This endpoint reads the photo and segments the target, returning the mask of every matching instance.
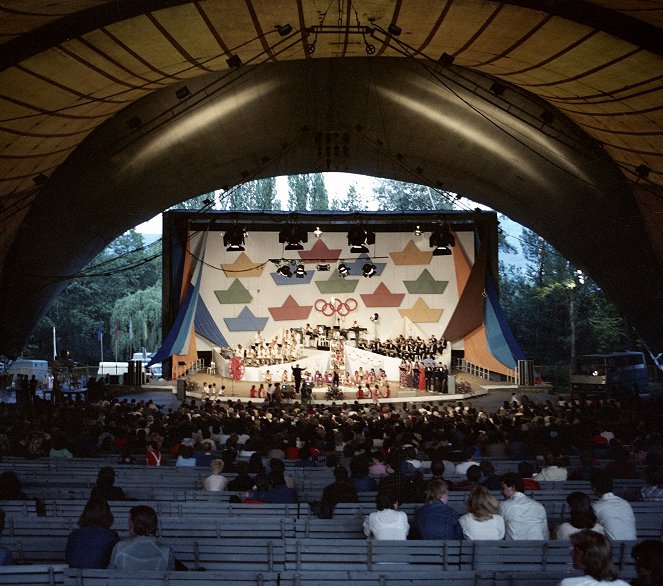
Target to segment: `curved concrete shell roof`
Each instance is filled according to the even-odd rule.
[[[497,209],[540,233],[600,284],[653,348],[663,349],[663,2],[647,0],[547,1],[427,0],[202,0],[198,2],[142,0],[5,0],[0,7],[0,227],[0,353],[17,354],[54,296],[78,270],[116,236],[172,204],[207,191],[261,177],[291,173],[341,170],[417,182],[461,193]]]

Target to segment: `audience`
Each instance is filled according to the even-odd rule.
[[[604,534],[604,529],[597,521],[589,496],[584,493],[576,491],[571,493],[566,497],[566,501],[570,508],[570,520],[560,525],[557,529],[555,535],[556,539],[569,539],[571,535],[585,529],[588,529],[599,533]]]
[[[505,538],[515,540],[545,540],[549,538],[547,523],[547,515],[544,506],[523,494],[521,480],[517,473],[507,473],[502,476],[502,494],[505,500],[500,505],[500,513],[505,523]]]
[[[570,539],[573,547],[571,554],[574,568],[584,571],[585,576],[566,578],[560,582],[560,586],[629,586],[625,581],[618,579],[618,573],[612,562],[612,549],[611,544],[607,537],[599,533],[589,530],[583,530],[571,535]]]
[[[131,570],[175,570],[176,566],[175,558],[172,549],[167,545],[160,543],[155,537],[158,525],[157,513],[151,507],[142,505],[131,508],[130,512],[129,525],[130,538],[119,541],[113,548],[109,565],[110,569]]]
[[[377,511],[369,514],[366,518],[363,524],[363,530],[365,535],[376,540],[406,540],[409,530],[409,523],[406,513],[398,510],[399,504],[395,496],[388,491],[379,491],[376,498],[376,505]]]
[[[488,488],[483,486],[479,486],[470,493],[466,505],[467,513],[459,518],[459,522],[463,532],[464,537],[471,540],[500,540],[504,538],[505,534],[505,525],[504,520],[499,513],[500,509],[499,504],[496,498],[492,496]]]
[[[113,549],[119,538],[117,532],[111,529],[114,518],[108,503],[104,498],[92,497],[86,505],[79,519],[78,526],[68,537],[65,555],[65,561],[71,568],[79,568],[102,569],[108,567]]]
[[[663,585],[663,542],[659,540],[648,539],[636,544],[631,551],[631,555],[635,562],[637,577],[632,583],[632,586],[659,586]]]
[[[448,504],[448,486],[443,480],[434,480],[429,483],[426,493],[426,505],[416,508],[413,531],[416,537],[420,539],[462,539],[463,532],[459,523],[459,514]]]
[[[225,477],[221,476],[224,466],[223,460],[219,459],[214,459],[210,464],[210,475],[205,478],[203,485],[204,490],[212,492],[222,492],[226,490],[228,486],[228,481]]]
[[[126,500],[127,498],[123,489],[114,484],[116,476],[115,470],[109,466],[105,466],[99,470],[96,483],[91,492],[91,499],[103,499],[108,501],[119,500]]]
[[[600,499],[592,504],[599,524],[603,526],[606,536],[612,540],[636,540],[636,526],[635,517],[631,505],[625,500],[613,494],[613,481],[605,471],[599,470],[594,473],[591,483],[593,490]]]

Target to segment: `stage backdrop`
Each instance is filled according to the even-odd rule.
[[[397,214],[398,223],[392,222],[386,230],[366,224],[367,229],[375,232],[375,243],[367,245],[368,252],[351,254],[347,238],[350,221],[327,231],[319,213],[312,224],[305,214],[298,214],[298,225],[309,237],[302,250],[285,250],[278,231],[293,223],[288,215],[255,213],[262,223],[253,223],[251,214],[245,214],[232,225],[246,229],[243,251],[228,251],[223,239],[230,229],[220,230],[218,220],[201,222],[199,214],[189,221],[186,234],[173,235],[174,225],[182,226],[182,218],[164,220],[164,242],[171,247],[163,282],[168,283],[171,323],[167,325],[166,341],[154,360],[192,360],[198,352],[223,347],[250,346],[258,331],[267,340],[282,335],[286,329],[307,326],[348,330],[358,326],[359,336],[370,340],[377,337],[383,340],[401,335],[424,338],[447,335],[454,350],[464,350],[469,343],[474,358],[495,372],[510,373],[521,355],[501,314],[495,289],[496,235],[477,229],[467,214],[461,223],[450,222],[456,239],[452,255],[435,257],[429,244],[430,230],[415,234],[415,226],[434,219]],[[375,266],[371,277],[363,276],[366,264]],[[278,269],[286,264],[293,274],[285,277]],[[349,270],[344,278],[337,269],[342,262]],[[323,234],[316,238],[314,231],[319,224]],[[366,222],[372,219],[371,213],[361,213]],[[265,218],[271,219],[271,230]],[[304,270],[297,274],[299,264]]]

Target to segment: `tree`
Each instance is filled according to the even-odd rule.
[[[309,175],[310,192],[310,210],[320,210],[325,211],[329,209],[328,193],[327,192],[324,180],[323,175],[318,173],[318,174]]]
[[[368,209],[366,206],[367,201],[361,199],[354,184],[350,184],[348,191],[344,198],[340,199],[332,199],[329,209],[333,211],[359,211]]]
[[[307,175],[292,175],[288,177],[288,209],[292,211],[302,211],[308,209],[310,185]]]
[[[568,364],[572,355],[612,351],[622,348],[628,337],[629,331],[625,323],[597,285],[558,253],[550,244],[534,232],[524,229],[522,236],[523,252],[527,260],[527,273],[512,269],[502,272],[500,284],[500,301],[515,336],[527,356],[539,364]]]
[[[161,288],[159,284],[155,286],[129,294],[116,300],[111,313],[111,324],[119,324],[117,340],[119,359],[125,356],[131,356],[131,348],[135,352],[139,351],[144,347],[149,351],[155,351],[161,344]],[[132,327],[133,339],[130,339],[128,325],[131,321]],[[116,339],[114,333],[113,338],[113,353]]]
[[[276,182],[275,178],[267,178],[249,182],[233,187],[222,195],[221,200],[221,209],[228,210],[258,210],[262,211],[271,210],[281,210],[281,204],[276,191]]]
[[[378,210],[388,211],[446,210],[455,209],[451,201],[452,193],[433,189],[427,186],[391,180],[380,179],[374,191],[375,197],[378,203]]]

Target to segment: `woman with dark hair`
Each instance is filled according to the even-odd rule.
[[[637,577],[632,583],[633,586],[655,586],[663,584],[663,541],[651,539],[642,541],[634,546],[631,551],[631,555],[635,562]]]
[[[0,474],[0,500],[27,500],[30,498],[23,492],[21,483],[16,473],[12,470],[6,470]]]
[[[86,505],[79,519],[79,528],[74,530],[69,536],[66,548],[65,559],[71,568],[78,568],[103,569],[108,566],[113,548],[119,540],[117,532],[111,529],[114,519],[107,501],[100,498],[91,498]]]
[[[604,529],[597,521],[589,496],[584,493],[576,491],[569,494],[565,500],[570,507],[570,521],[564,523],[559,526],[556,531],[556,539],[568,539],[573,534],[584,529],[591,530],[604,535]]]
[[[95,485],[92,489],[91,495],[91,499],[96,498],[100,498],[106,500],[126,500],[126,495],[120,487],[114,485],[115,478],[116,476],[115,471],[112,467],[106,466],[99,469],[97,480]]]
[[[574,568],[584,571],[585,575],[563,579],[558,586],[629,586],[626,582],[618,578],[618,573],[612,562],[612,547],[608,538],[601,534],[590,530],[582,530],[571,535],[570,539],[573,546],[572,553],[573,564]]]
[[[403,540],[407,539],[409,528],[409,524],[407,516],[403,511],[398,511],[399,504],[396,497],[390,491],[384,490],[378,492],[376,499],[376,505],[377,511],[369,514],[366,518],[363,524],[363,530],[365,535],[377,540]]]

